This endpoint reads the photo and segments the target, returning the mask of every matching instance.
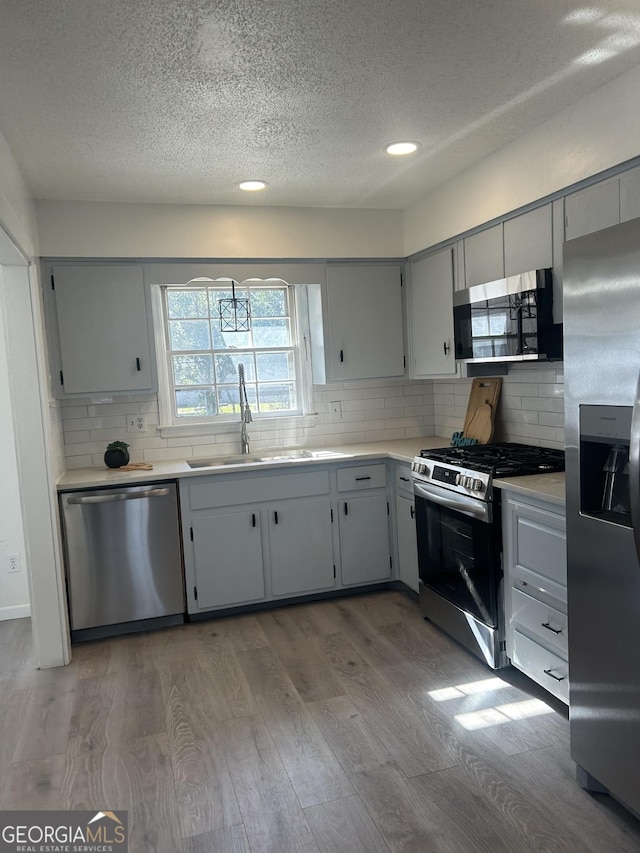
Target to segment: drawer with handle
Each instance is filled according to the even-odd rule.
[[[408,496],[413,496],[413,483],[411,475],[411,470],[409,466],[405,465],[396,464],[395,469],[395,488],[396,492],[404,493]]]
[[[339,492],[348,491],[353,491],[376,488],[382,488],[386,487],[386,465],[383,463],[359,466],[341,467],[337,469],[337,487]]]
[[[519,669],[558,698],[567,703],[569,699],[568,664],[566,660],[543,647],[518,631],[513,632],[513,652],[512,663]]]
[[[568,652],[567,615],[541,601],[515,588],[512,591],[512,608],[511,619],[513,628],[520,629],[525,633],[535,635],[545,644],[566,659]]]

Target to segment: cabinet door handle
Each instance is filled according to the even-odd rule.
[[[410,478],[404,477],[405,476],[400,476],[399,479],[405,482],[410,482]]]
[[[256,526],[256,517],[255,513],[252,513],[252,527],[255,528]]]
[[[277,526],[278,522],[278,512],[276,511],[274,511],[274,522]]]
[[[553,674],[551,670],[544,669],[543,672],[551,677],[555,680],[559,682],[565,680],[564,677],[556,676],[558,675]]]
[[[342,349],[341,349],[339,353],[339,359],[342,364],[344,361],[344,353]]]
[[[413,520],[415,517],[415,509],[413,505],[410,508],[410,515]]]
[[[557,629],[553,628],[548,622],[546,623],[541,623],[541,626],[557,635],[561,634],[562,633],[562,629]]]
[[[344,503],[344,515],[347,516],[348,514],[348,506],[346,500]]]
[[[450,346],[445,340],[443,343],[443,347],[444,355],[446,356],[450,350]]]
[[[371,478],[371,476],[358,476],[360,477],[355,477],[355,481],[363,481],[370,480]]]
[[[137,371],[141,371],[141,361],[140,357],[137,357],[136,360],[136,367]]]

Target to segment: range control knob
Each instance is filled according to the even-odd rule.
[[[478,479],[474,479],[473,481],[473,485],[472,487],[474,491],[482,491],[484,487],[482,480]]]

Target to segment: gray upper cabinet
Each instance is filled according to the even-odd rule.
[[[506,277],[536,269],[550,268],[553,264],[552,235],[552,204],[547,204],[526,213],[504,222],[504,273]]]
[[[104,393],[118,393],[155,390],[156,384],[150,321],[141,266],[118,264],[93,264],[89,265],[62,265],[53,267],[53,314],[57,329],[57,348],[53,346],[53,364],[60,364],[53,377],[53,396]]]
[[[465,279],[466,287],[499,279],[504,278],[504,259],[503,226],[501,223],[464,239],[464,251]]]
[[[453,247],[448,247],[424,258],[411,263],[409,267],[409,321],[411,344],[411,374],[413,378],[454,375],[456,371],[453,341]]]
[[[640,169],[635,169],[622,175],[620,179],[620,221],[623,222],[640,217]]]
[[[401,269],[399,264],[327,265],[326,284],[321,311],[312,311],[312,343],[314,357],[314,382],[403,376],[404,372],[404,347],[402,313]]]
[[[616,179],[602,182],[567,196],[565,200],[565,239],[569,240],[595,232],[619,223],[620,219],[620,180]]]

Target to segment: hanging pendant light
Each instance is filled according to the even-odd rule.
[[[250,331],[251,327],[250,304],[249,299],[237,298],[235,294],[235,282],[231,280],[232,294],[231,298],[223,299],[219,299],[219,307],[220,329],[223,332],[229,332]]]

